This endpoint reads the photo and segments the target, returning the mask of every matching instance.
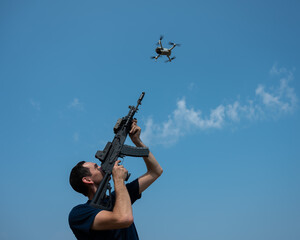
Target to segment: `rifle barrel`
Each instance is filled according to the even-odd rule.
[[[143,100],[145,93],[146,92],[142,92],[142,93],[139,98],[137,102],[136,110],[138,110],[138,106],[141,105],[141,101]]]

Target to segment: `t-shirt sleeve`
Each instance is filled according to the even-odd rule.
[[[137,200],[141,198],[141,194],[139,192],[139,186],[138,179],[135,180],[130,183],[126,184],[127,189],[131,199],[131,202],[132,204]]]
[[[87,233],[89,232],[95,217],[101,210],[101,209],[94,208],[92,207],[88,204],[82,204],[73,208],[69,215],[69,222],[70,226],[74,233],[80,231],[78,232],[83,232]]]

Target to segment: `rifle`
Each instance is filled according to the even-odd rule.
[[[110,181],[112,173],[112,170],[116,161],[117,161],[119,157],[122,158],[126,156],[139,157],[147,157],[149,154],[149,149],[145,147],[135,147],[124,144],[127,136],[130,132],[135,113],[139,110],[138,108],[146,92],[142,92],[137,102],[137,107],[129,106],[129,113],[125,117],[118,119],[118,120],[113,129],[115,134],[114,138],[112,142],[108,142],[105,147],[102,151],[96,151],[95,157],[101,161],[101,166],[104,176],[90,204],[91,206],[105,210],[113,210],[113,202],[111,194],[111,188]],[[126,182],[130,176],[130,172],[127,176]],[[109,192],[107,196],[107,191]]]

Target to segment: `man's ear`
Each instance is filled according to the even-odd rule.
[[[93,184],[93,182],[91,178],[87,176],[88,177],[83,177],[82,180],[84,183],[89,184]]]

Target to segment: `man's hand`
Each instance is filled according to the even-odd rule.
[[[103,210],[98,213],[94,219],[91,229],[96,230],[109,230],[116,229],[127,228],[133,223],[133,219],[131,203],[130,197],[127,189],[124,182],[127,176],[127,170],[123,166],[118,164],[122,161],[117,160],[113,168],[112,173],[113,177],[116,196],[115,204],[113,210],[109,211]]]
[[[137,125],[137,120],[134,119],[131,126],[131,131],[130,129],[129,135],[132,141],[135,145],[139,145],[141,143],[140,136],[141,132],[141,128]]]
[[[115,163],[114,167],[113,168],[112,173],[114,181],[116,181],[120,180],[125,181],[125,180],[127,177],[128,172],[127,169],[125,169],[123,165],[119,165],[119,163],[122,161],[118,160]]]

